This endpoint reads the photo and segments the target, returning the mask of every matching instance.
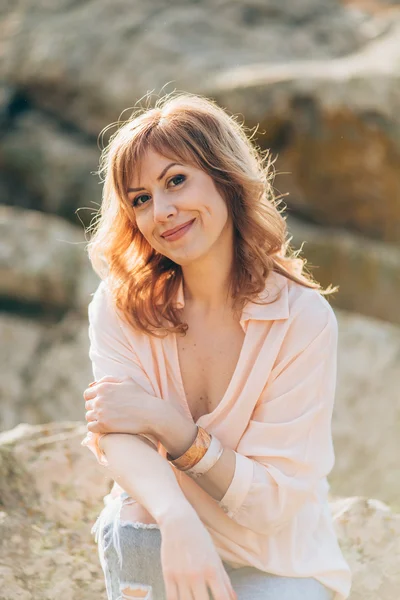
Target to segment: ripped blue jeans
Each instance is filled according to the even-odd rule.
[[[108,600],[125,600],[135,598],[143,598],[147,600],[166,600],[166,596],[160,555],[161,545],[161,533],[158,524],[148,524],[120,520],[121,507],[134,502],[125,491],[121,496],[108,502],[97,519],[92,529],[98,548],[100,561],[104,574]],[[235,568],[223,561],[224,566],[239,600],[333,600],[334,594],[314,578],[295,578],[278,576],[264,572],[250,566]],[[209,591],[209,599],[214,599]]]

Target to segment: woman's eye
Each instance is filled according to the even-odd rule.
[[[143,195],[138,196],[133,200],[132,204],[135,208],[138,204],[138,201],[143,198],[149,197],[149,196],[145,194]],[[141,204],[138,205],[141,206]]]
[[[170,179],[168,183],[168,185],[172,182],[173,182],[173,186],[171,187],[175,187],[181,184],[186,180],[186,176],[178,174]],[[147,194],[143,194],[138,196],[131,202],[134,207],[139,206],[139,207],[144,205],[143,204],[147,201],[142,202],[144,198],[148,198],[151,197]]]
[[[174,182],[174,187],[182,183],[186,180],[186,176],[184,175],[178,174],[170,179],[169,183]]]

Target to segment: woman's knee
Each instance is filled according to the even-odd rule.
[[[116,530],[110,525],[104,529],[104,558],[109,576],[114,589],[118,588],[121,599],[136,597],[151,599],[153,594],[158,598],[163,598],[165,593],[164,581],[162,576],[161,553],[161,533],[159,528],[151,527],[147,524],[125,522],[118,525]]]
[[[147,574],[151,574],[155,568],[157,571],[161,566],[161,533],[159,528],[149,527],[148,524],[124,522],[117,524],[109,524],[104,529],[102,542],[104,551],[104,556],[109,564],[109,568],[118,570],[121,580],[128,574],[133,572]]]

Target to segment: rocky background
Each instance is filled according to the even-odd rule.
[[[400,394],[400,0],[131,0],[52,0],[0,0],[0,359],[0,600],[94,600],[105,596],[103,579],[90,528],[111,484],[104,471],[80,443],[85,431],[82,391],[93,378],[88,358],[87,305],[98,282],[85,253],[85,230],[101,201],[101,186],[96,171],[101,148],[100,130],[116,121],[150,91],[155,97],[175,89],[207,94],[232,113],[241,115],[249,128],[258,125],[257,143],[277,157],[275,187],[283,195],[293,247],[302,247],[311,272],[324,285],[340,285],[340,291],[332,299],[340,330],[337,400],[332,424],[337,461],[330,477],[332,508],[340,543],[355,575],[351,600],[398,600],[400,584],[400,473],[399,466]]]

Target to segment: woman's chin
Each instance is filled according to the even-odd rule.
[[[204,256],[205,252],[195,251],[185,251],[183,248],[182,251],[174,253],[169,254],[168,257],[173,261],[183,267],[187,266],[196,262]]]

